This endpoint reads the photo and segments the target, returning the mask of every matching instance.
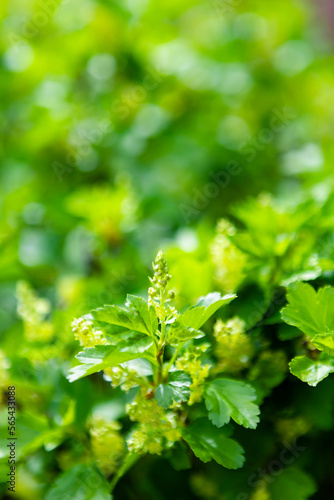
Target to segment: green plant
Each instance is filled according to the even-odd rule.
[[[237,296],[233,294],[221,296],[217,291],[199,299],[197,305],[179,313],[172,304],[175,294],[169,287],[170,276],[163,253],[159,252],[153,265],[154,275],[150,279],[151,285],[148,291],[148,301],[141,297],[128,295],[125,307],[106,305],[73,322],[74,334],[84,348],[76,357],[82,363],[71,370],[68,378],[71,382],[102,370],[106,379],[111,381],[113,387],[120,386],[123,391],[131,391],[132,398],[127,407],[127,414],[134,425],[125,437],[128,453],[123,465],[133,461],[135,454],[140,455],[147,453],[160,454],[169,450],[183,455],[184,467],[188,464],[188,445],[196,456],[204,462],[214,460],[219,464],[229,469],[240,468],[244,462],[244,451],[241,445],[231,438],[232,428],[227,425],[231,420],[247,428],[256,429],[260,411],[256,401],[256,393],[253,387],[239,379],[217,378],[217,371],[210,371],[212,365],[208,351],[210,344],[202,342],[205,335],[201,328],[218,309],[230,303]]]
[[[290,364],[290,369],[293,374],[311,386],[315,386],[321,381],[334,371],[334,288],[330,286],[322,287],[316,292],[312,286],[307,283],[299,282],[290,286],[287,294],[288,304],[282,311],[282,318],[286,323],[299,329],[300,333],[299,336],[303,338],[303,347],[304,354],[293,358]]]

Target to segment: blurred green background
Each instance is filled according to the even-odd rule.
[[[0,265],[0,384],[3,404],[9,381],[18,387],[17,400],[22,413],[19,480],[16,498],[44,498],[48,487],[62,471],[85,461],[83,430],[92,414],[106,414],[114,420],[124,414],[124,404],[117,393],[112,400],[104,382],[85,380],[71,386],[64,378],[79,347],[71,331],[71,320],[104,303],[123,303],[126,293],[145,293],[153,257],[161,247],[167,252],[180,308],[218,287],[215,277],[217,262],[210,251],[218,219],[231,215],[236,205],[266,192],[288,205],[310,198],[321,204],[333,192],[334,58],[325,2],[320,7],[307,1],[272,0],[154,1],[144,0],[2,0],[1,5],[1,70]],[[132,484],[138,484],[136,494],[131,486],[114,498],[218,498],[217,493],[200,495],[199,476],[186,479],[161,463],[149,458],[133,472]],[[6,425],[4,404],[0,415],[2,425]],[[171,481],[179,492],[171,493]],[[41,298],[37,305],[33,293]],[[17,295],[22,303],[18,310]]]

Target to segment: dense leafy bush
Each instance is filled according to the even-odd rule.
[[[320,500],[333,498],[334,336],[334,201],[332,128],[333,88],[333,49],[323,30],[315,5],[301,1],[274,0],[174,2],[79,0],[60,1],[6,0],[1,5],[2,130],[4,138],[0,176],[0,336],[0,491],[3,499],[150,500]],[[8,402],[14,387],[16,400],[16,493],[8,491]]]

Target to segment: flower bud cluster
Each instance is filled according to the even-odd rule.
[[[218,364],[214,370],[217,373],[224,371],[232,373],[236,373],[249,366],[250,360],[254,353],[255,349],[250,337],[245,332],[245,322],[236,316],[225,323],[219,319],[214,326],[214,335],[216,339],[215,355],[218,357]]]
[[[120,386],[123,391],[127,392],[131,389],[138,386],[143,388],[143,379],[139,377],[136,371],[125,366],[120,365],[115,367],[109,367],[104,370],[105,378],[111,382],[114,388]]]
[[[22,318],[24,327],[24,335],[28,341],[41,341],[46,342],[52,339],[54,332],[53,326],[49,321],[45,320],[46,316],[51,312],[51,305],[49,301],[45,299],[38,298],[29,284],[23,281],[20,281],[17,286],[17,299],[18,303],[17,310],[18,315]]]
[[[117,471],[126,451],[125,441],[120,432],[120,425],[116,422],[106,422],[102,419],[93,419],[91,430],[90,430],[92,451],[96,462],[101,471],[107,476]]]
[[[126,410],[131,420],[139,423],[138,427],[131,435],[127,441],[128,448],[131,452],[135,452],[141,454],[149,453],[154,454],[161,454],[163,450],[172,446],[177,441],[181,439],[181,432],[177,425],[176,416],[173,412],[165,412],[154,399],[147,400],[139,393],[134,402],[128,404]]]
[[[124,371],[121,366],[116,366],[114,367],[110,367],[106,368],[103,370],[104,374],[104,378],[112,384],[113,388],[115,388],[121,385],[125,378]]]
[[[228,221],[225,218],[219,221],[217,228],[217,233],[210,247],[211,254],[211,258],[215,268],[215,278],[217,283],[224,292],[234,292],[244,277],[244,271],[246,263],[246,257],[244,253],[235,246],[231,239],[236,231],[235,227]]]
[[[93,322],[83,317],[73,320],[72,325],[72,330],[74,334],[75,339],[79,341],[81,346],[88,347],[93,347],[97,345],[104,345],[108,344],[108,340],[105,337],[102,331],[99,330],[93,326]]]
[[[190,397],[188,401],[189,406],[201,401],[203,396],[205,381],[209,374],[210,369],[210,365],[207,364],[203,365],[200,358],[204,352],[208,349],[209,345],[207,343],[199,346],[193,346],[189,347],[182,357],[176,361],[176,367],[181,370],[190,375],[192,379],[192,383],[190,386]]]
[[[272,497],[270,495],[267,489],[266,482],[266,477],[264,477],[262,481],[258,481],[258,483],[255,488],[255,490],[252,496],[251,495],[251,500],[271,500]]]
[[[162,321],[169,315],[174,312],[170,306],[166,307],[165,305],[175,298],[175,293],[171,290],[167,290],[168,283],[172,276],[168,272],[167,261],[162,251],[159,251],[153,265],[154,274],[152,279],[150,277],[151,286],[148,291],[149,298],[148,299],[149,304],[153,306],[156,312],[158,318]]]
[[[159,251],[153,264],[154,276],[152,280],[153,283],[159,288],[166,288],[167,284],[171,277],[168,273],[167,261],[162,251]]]

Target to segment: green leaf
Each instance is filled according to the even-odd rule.
[[[318,360],[313,360],[305,356],[299,356],[294,358],[290,363],[290,372],[304,382],[306,382],[311,386],[315,387],[320,381],[327,377],[330,373],[334,372],[334,358],[322,353]]]
[[[328,354],[334,356],[334,333],[330,333],[326,334],[319,334],[315,336],[312,340],[312,342],[319,350],[323,351]]]
[[[153,336],[158,326],[158,321],[152,306],[149,307],[147,303],[143,298],[131,295],[127,295],[126,308],[119,307],[114,305],[106,305],[91,312],[93,318],[97,321],[119,326],[143,333],[147,335]]]
[[[156,356],[155,351],[153,347],[154,340],[141,333],[128,331],[127,334],[121,334],[116,345],[122,356],[125,353],[132,354],[136,354],[140,357],[144,357],[152,362],[156,362]]]
[[[209,412],[209,418],[215,426],[220,427],[229,422],[231,418],[237,423],[247,428],[255,429],[259,420],[258,416],[260,412],[259,407],[252,402],[256,399],[256,392],[251,386],[242,382],[228,379],[218,379],[211,382],[206,386],[204,396],[206,406]]]
[[[100,371],[108,367],[116,366],[124,362],[139,358],[145,358],[152,362],[157,363],[152,350],[153,340],[144,335],[138,335],[135,331],[135,337],[130,334],[128,341],[123,344],[115,346],[105,345],[86,348],[75,357],[83,364],[74,367],[69,371],[68,380],[72,382],[81,378]]]
[[[189,340],[201,338],[205,336],[203,332],[190,327],[185,325],[180,321],[178,317],[172,324],[169,331],[168,338],[168,343],[172,345],[172,346],[176,346],[180,343],[189,341]]]
[[[67,378],[71,383],[82,378],[90,375],[100,371],[105,368],[106,368],[106,365],[100,364],[101,365],[93,364],[81,364],[83,365],[78,365],[69,370],[69,372],[67,376]]]
[[[183,430],[183,437],[197,457],[205,463],[214,460],[219,464],[229,469],[236,469],[242,467],[244,460],[244,449],[235,441],[225,436],[223,430],[213,426],[206,418],[197,420],[188,427]]]
[[[306,283],[300,282],[291,285],[288,289],[287,298],[289,303],[281,312],[282,318],[285,322],[300,329],[303,332],[312,337],[315,335],[334,331],[334,288],[327,286],[320,289],[316,292],[312,286]]]
[[[155,333],[158,327],[158,320],[156,316],[155,311],[153,306],[149,306],[147,302],[143,298],[132,295],[127,295],[126,306],[132,311],[140,317],[143,321],[148,332],[152,335]]]
[[[179,315],[176,320],[172,324],[169,333],[168,340],[171,345],[176,345],[181,342],[185,342],[197,338],[201,338],[205,334],[198,329],[220,308],[220,307],[227,304],[237,296],[234,294],[229,294],[222,297],[220,293],[214,292],[200,298],[197,305],[189,309],[184,313]]]
[[[117,341],[118,337],[123,334],[123,335],[129,332],[129,329],[121,326],[100,321],[97,320],[95,316],[91,313],[88,314],[84,315],[83,314],[82,318],[92,322],[94,326],[95,327],[100,329],[103,330],[103,333],[113,340]],[[91,312],[95,312],[95,309],[94,311]]]
[[[312,477],[296,467],[290,467],[281,471],[281,473],[272,481],[268,482],[268,489],[272,500],[292,499],[295,500],[306,500],[318,490]]]
[[[167,456],[173,468],[178,471],[191,469],[191,461],[189,455],[189,448],[182,442],[176,442],[173,447],[169,452]]]
[[[166,408],[170,407],[174,402],[180,403],[188,400],[190,393],[191,377],[185,373],[181,371],[176,371],[169,374],[168,384],[160,384],[157,388],[155,392],[155,398],[158,403],[160,407]]]
[[[35,414],[27,412],[17,414],[16,421],[16,428],[17,444],[16,455],[19,460],[36,452],[39,448],[43,447],[49,451],[57,447],[65,438],[65,432],[63,426],[51,426],[46,416],[42,414]],[[0,456],[2,452],[0,449]],[[5,452],[7,451],[5,446]]]
[[[199,329],[219,308],[231,302],[236,296],[235,294],[229,294],[222,296],[219,292],[214,292],[200,298],[196,306],[189,309],[184,313],[179,316],[178,319],[182,324],[195,329]]]
[[[109,484],[99,471],[95,467],[87,465],[76,465],[59,476],[55,483],[51,488],[46,495],[45,500],[62,500],[67,498],[71,498],[77,500],[111,500],[111,496],[109,492]]]
[[[279,328],[278,331],[278,336],[279,340],[284,341],[291,340],[299,337],[303,334],[302,333],[298,328],[294,327],[291,326],[285,323],[282,323]]]

